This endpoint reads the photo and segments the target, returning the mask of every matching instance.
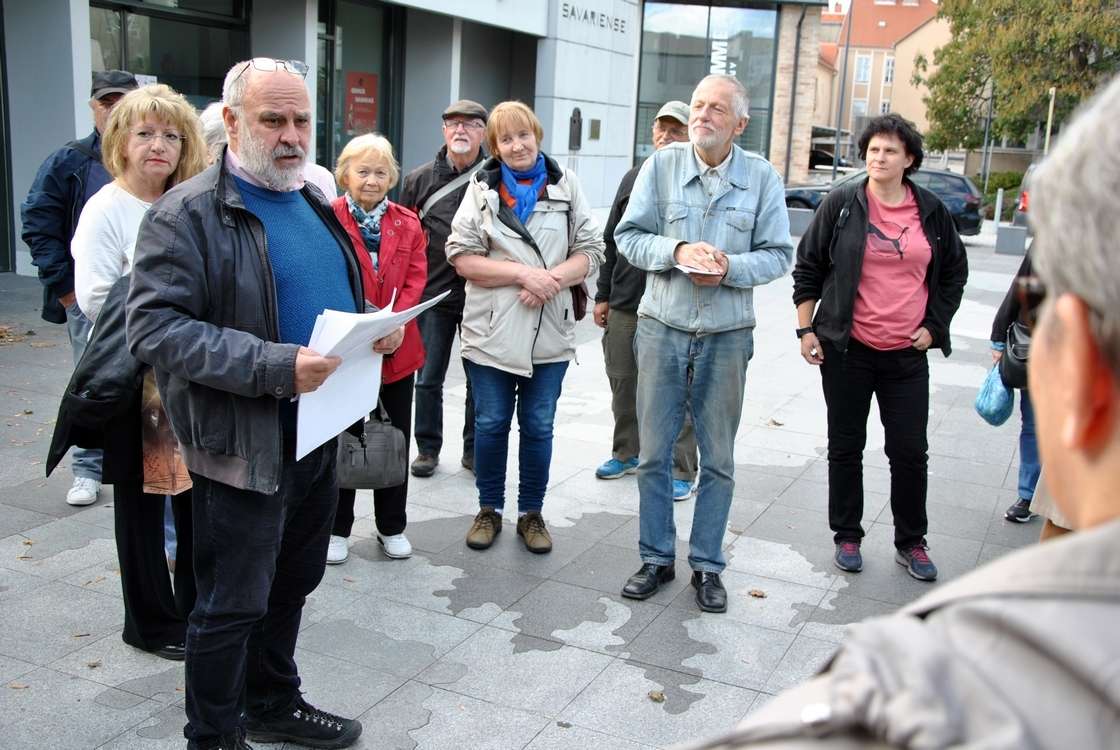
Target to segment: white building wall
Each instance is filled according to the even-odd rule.
[[[293,59],[307,62],[310,68],[306,78],[312,111],[312,123],[316,122],[317,84],[317,39],[318,5],[317,0],[269,0],[267,12],[258,4],[250,19],[250,52],[255,57],[271,57],[277,59]]]
[[[543,36],[546,32],[550,0],[466,0],[387,0],[394,4],[414,8],[428,12],[457,17],[482,24],[490,25],[537,36]]]
[[[576,172],[592,206],[598,209],[609,209],[620,179],[632,164],[635,100],[641,27],[641,6],[636,0],[549,0],[548,35],[538,45],[535,109],[545,129],[544,151]],[[579,151],[569,151],[569,123],[572,112],[577,106],[582,118],[582,143]],[[590,138],[592,120],[600,120],[600,136],[597,141]]]

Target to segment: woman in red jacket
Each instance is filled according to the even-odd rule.
[[[419,303],[427,279],[426,238],[416,214],[386,198],[386,193],[397,183],[400,173],[389,141],[377,134],[365,134],[348,142],[339,157],[334,176],[345,193],[332,202],[333,209],[357,249],[366,301],[379,309],[392,304],[395,311],[409,308]],[[404,432],[406,443],[410,440],[412,397],[415,373],[424,362],[425,354],[415,320],[375,343],[374,350],[384,355],[380,400],[392,424]],[[375,520],[380,544],[389,558],[408,558],[412,548],[405,534],[407,477],[401,485],[374,491]],[[327,555],[327,564],[340,564],[348,558],[348,540],[354,520],[355,490],[340,489],[337,513]]]

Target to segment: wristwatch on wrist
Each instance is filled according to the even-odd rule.
[[[805,327],[796,329],[795,332],[798,339],[800,339],[806,334],[814,331],[814,327],[812,325]]]

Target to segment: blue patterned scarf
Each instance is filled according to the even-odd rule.
[[[502,181],[507,191],[515,200],[513,211],[524,225],[537,203],[539,194],[547,179],[547,172],[543,154],[538,154],[537,160],[532,168],[524,172],[515,170],[502,163],[501,167]],[[532,180],[527,185],[517,181],[526,179]]]
[[[378,269],[379,263],[379,249],[381,237],[381,221],[388,207],[388,201],[384,197],[373,209],[368,212],[355,202],[350,195],[346,193],[346,199],[349,210],[357,224],[361,235],[372,260],[374,269]]]

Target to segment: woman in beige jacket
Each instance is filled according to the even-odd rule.
[[[516,405],[520,436],[517,532],[532,553],[551,552],[552,542],[541,514],[551,459],[554,416],[568,362],[575,357],[575,294],[583,293],[583,282],[603,261],[603,239],[574,173],[561,167],[539,150],[544,133],[537,117],[527,105],[514,101],[497,104],[488,120],[486,136],[491,157],[471,180],[445,247],[448,259],[467,283],[461,332],[462,352],[471,379],[475,409],[475,473],[481,507],[467,535],[467,545],[475,549],[488,549],[502,528],[509,432]]]

